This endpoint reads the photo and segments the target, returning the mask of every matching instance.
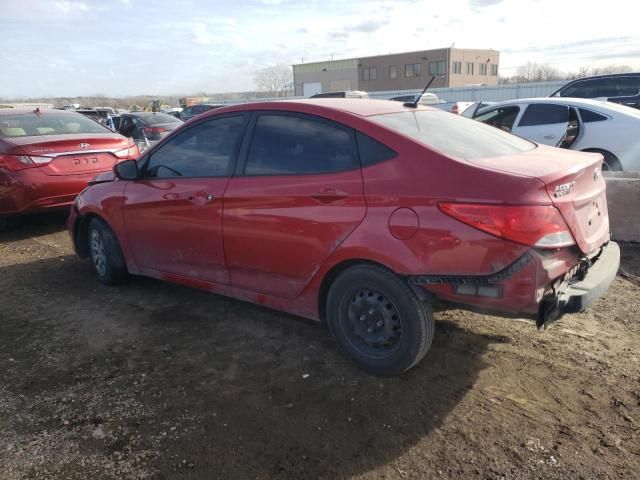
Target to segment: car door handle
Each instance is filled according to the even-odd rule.
[[[326,204],[335,202],[343,199],[348,197],[348,193],[340,191],[334,188],[326,188],[313,194],[310,197],[322,203]]]
[[[195,203],[206,203],[211,202],[215,200],[215,196],[211,194],[203,193],[196,193],[198,194],[193,194],[189,196],[188,195],[188,200]]]
[[[554,135],[548,134],[550,135],[546,135],[542,138],[546,139],[551,140],[556,138],[556,136]]]

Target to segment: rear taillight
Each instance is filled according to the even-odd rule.
[[[0,155],[0,169],[4,169],[10,171],[18,171],[48,164],[53,159],[49,157],[28,156],[12,155]]]
[[[139,153],[138,146],[134,145],[127,148],[113,152],[119,158],[126,158],[133,159],[138,157]]]
[[[541,248],[556,248],[573,245],[575,241],[560,212],[553,206],[490,205],[483,204],[442,203],[437,206],[444,213],[466,224],[490,234],[518,243]]]
[[[145,126],[144,131],[146,134],[156,134],[165,132],[169,131],[165,128],[163,127],[146,127]]]

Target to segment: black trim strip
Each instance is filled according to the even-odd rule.
[[[533,257],[530,253],[526,253],[504,269],[495,273],[487,275],[419,275],[410,277],[410,282],[415,285],[442,284],[452,284],[457,285],[461,284],[482,285],[490,285],[498,283],[514,274],[525,266]]]

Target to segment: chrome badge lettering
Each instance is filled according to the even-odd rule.
[[[79,146],[80,149],[85,149],[89,148],[90,144],[86,143],[80,143]]]
[[[570,193],[576,182],[574,181],[569,183],[559,185],[555,187],[554,191],[554,195],[556,198],[564,196]]]

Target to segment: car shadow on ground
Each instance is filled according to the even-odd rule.
[[[6,224],[0,221],[0,243],[6,243],[54,233],[64,230],[66,218],[68,217],[68,210],[61,210],[53,212],[19,216],[5,219]]]
[[[463,413],[455,410],[485,367],[483,356],[491,344],[507,342],[506,338],[476,334],[449,321],[438,321],[432,348],[420,365],[398,378],[379,378],[363,373],[337,351],[326,329],[319,324],[234,300],[149,279],[135,278],[120,287],[104,287],[96,281],[87,262],[68,256],[0,268],[0,363],[10,365],[0,376],[7,398],[20,398],[20,415],[8,416],[0,428],[0,436],[9,438],[18,433],[27,441],[46,430],[48,439],[79,444],[84,461],[49,458],[49,471],[79,479],[91,474],[89,458],[131,458],[144,451],[145,467],[159,478],[214,478],[346,478],[391,463],[425,437],[438,434],[444,417]],[[105,438],[95,438],[90,434],[99,425]],[[433,472],[423,472],[423,478],[429,478]]]

